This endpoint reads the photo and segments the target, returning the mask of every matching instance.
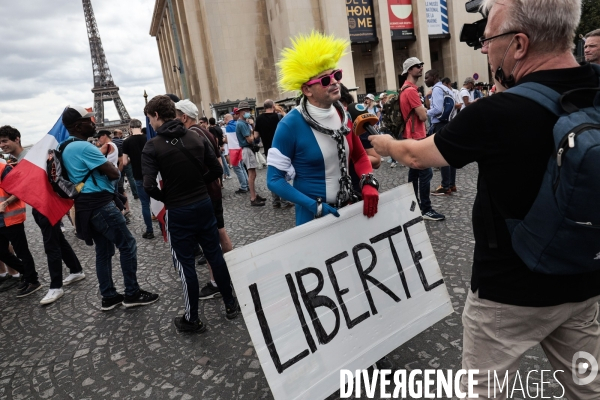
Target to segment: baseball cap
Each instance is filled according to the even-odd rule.
[[[241,101],[238,106],[238,112],[245,109],[252,109],[247,101]],[[235,112],[235,109],[234,110]]]
[[[475,82],[473,78],[471,77],[467,77],[464,82],[464,84],[470,83],[475,84]]]
[[[72,125],[76,122],[81,119],[87,118],[91,118],[95,116],[95,113],[87,111],[84,107],[78,106],[69,106],[63,111],[62,118],[62,122],[64,126],[68,127]]]
[[[411,57],[404,61],[403,66],[403,70],[402,74],[406,74],[411,67],[424,64],[422,61],[421,61],[416,57]]]
[[[368,98],[374,101],[375,99],[374,95],[369,93],[369,94],[366,95],[365,98]]]
[[[379,96],[379,98],[380,98],[384,97],[388,95],[386,92],[382,92]]]
[[[185,99],[175,103],[175,108],[180,111],[184,114],[194,119],[198,119],[199,112],[197,106],[188,99]]]

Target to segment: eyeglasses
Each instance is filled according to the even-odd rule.
[[[417,64],[412,66],[412,67],[409,68],[409,70],[416,67],[417,68],[421,69],[422,67],[423,69],[424,63],[420,63],[422,64]]]
[[[509,31],[511,32],[506,32],[498,35],[487,38],[484,36],[480,37],[478,40],[483,48],[485,46],[490,44],[492,40],[496,39],[496,38],[511,34],[517,34],[521,32],[513,31]]]
[[[334,79],[339,82],[342,78],[342,71],[341,69],[333,71],[330,75],[326,75],[322,77],[311,80],[307,82],[306,81],[306,85],[312,85],[318,83],[320,83],[322,87],[327,87],[331,85],[332,81],[332,79]]]

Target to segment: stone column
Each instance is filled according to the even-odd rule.
[[[388,89],[395,90],[397,85],[395,74],[394,62],[388,11],[387,0],[373,0],[374,11],[377,35],[379,39],[379,43],[373,47],[373,61],[375,73],[375,78],[377,90],[381,92]]]
[[[336,37],[350,40],[346,10],[346,5],[345,1],[319,0],[321,19],[321,23],[323,27],[323,31],[327,34],[334,34]],[[343,71],[343,82],[346,87],[356,87],[356,83],[354,69],[354,64],[350,47],[348,47],[347,54],[340,59],[339,66]]]

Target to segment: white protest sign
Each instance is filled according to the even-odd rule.
[[[362,214],[363,202],[340,209],[340,218],[330,215],[224,254],[252,341],[275,399],[323,399],[340,388],[339,369],[353,370],[366,368],[419,333],[453,312],[450,299],[429,240],[411,184],[407,184],[380,195],[379,212],[370,220]]]

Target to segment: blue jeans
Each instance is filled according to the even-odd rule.
[[[241,160],[238,166],[233,166],[233,169],[237,177],[240,184],[240,188],[243,190],[249,190],[248,181],[248,176],[246,171],[243,166]]]
[[[137,187],[137,192],[141,203],[142,209],[142,214],[146,228],[146,232],[152,232],[153,234],[153,229],[151,216],[150,205],[150,197],[146,192],[143,186],[143,180],[135,180],[133,186]]]
[[[222,154],[221,153],[221,158],[223,167],[224,175],[230,177],[230,170],[224,155]]]
[[[445,166],[447,167],[441,167],[441,174],[442,180],[441,185],[444,189],[448,190],[451,186],[455,186],[456,172],[456,168],[449,166]]]
[[[112,201],[104,206],[93,211],[91,219],[91,231],[96,253],[96,272],[102,297],[106,298],[113,297],[118,294],[114,286],[112,275],[112,257],[115,253],[115,245],[120,251],[120,262],[123,275],[126,296],[133,296],[139,289],[137,278],[137,244],[127,227],[124,217]]]
[[[139,195],[140,190],[136,186],[131,164],[128,164],[123,167],[123,174],[127,177],[132,193],[134,197],[138,197]]]
[[[215,280],[226,306],[231,305],[234,301],[230,277],[220,244],[219,233],[211,199],[207,198],[185,206],[167,209],[166,216],[166,224],[173,262],[182,282],[185,308],[185,318],[189,321],[198,321],[198,312],[199,290],[198,280],[196,272],[194,252],[199,243],[202,248],[203,252],[212,269]]]
[[[412,182],[415,193],[415,195],[419,200],[419,205],[421,209],[422,213],[427,212],[432,209],[431,205],[430,196],[430,184],[433,174],[431,168],[427,168],[422,170],[414,169],[410,168],[408,174],[408,183]]]

